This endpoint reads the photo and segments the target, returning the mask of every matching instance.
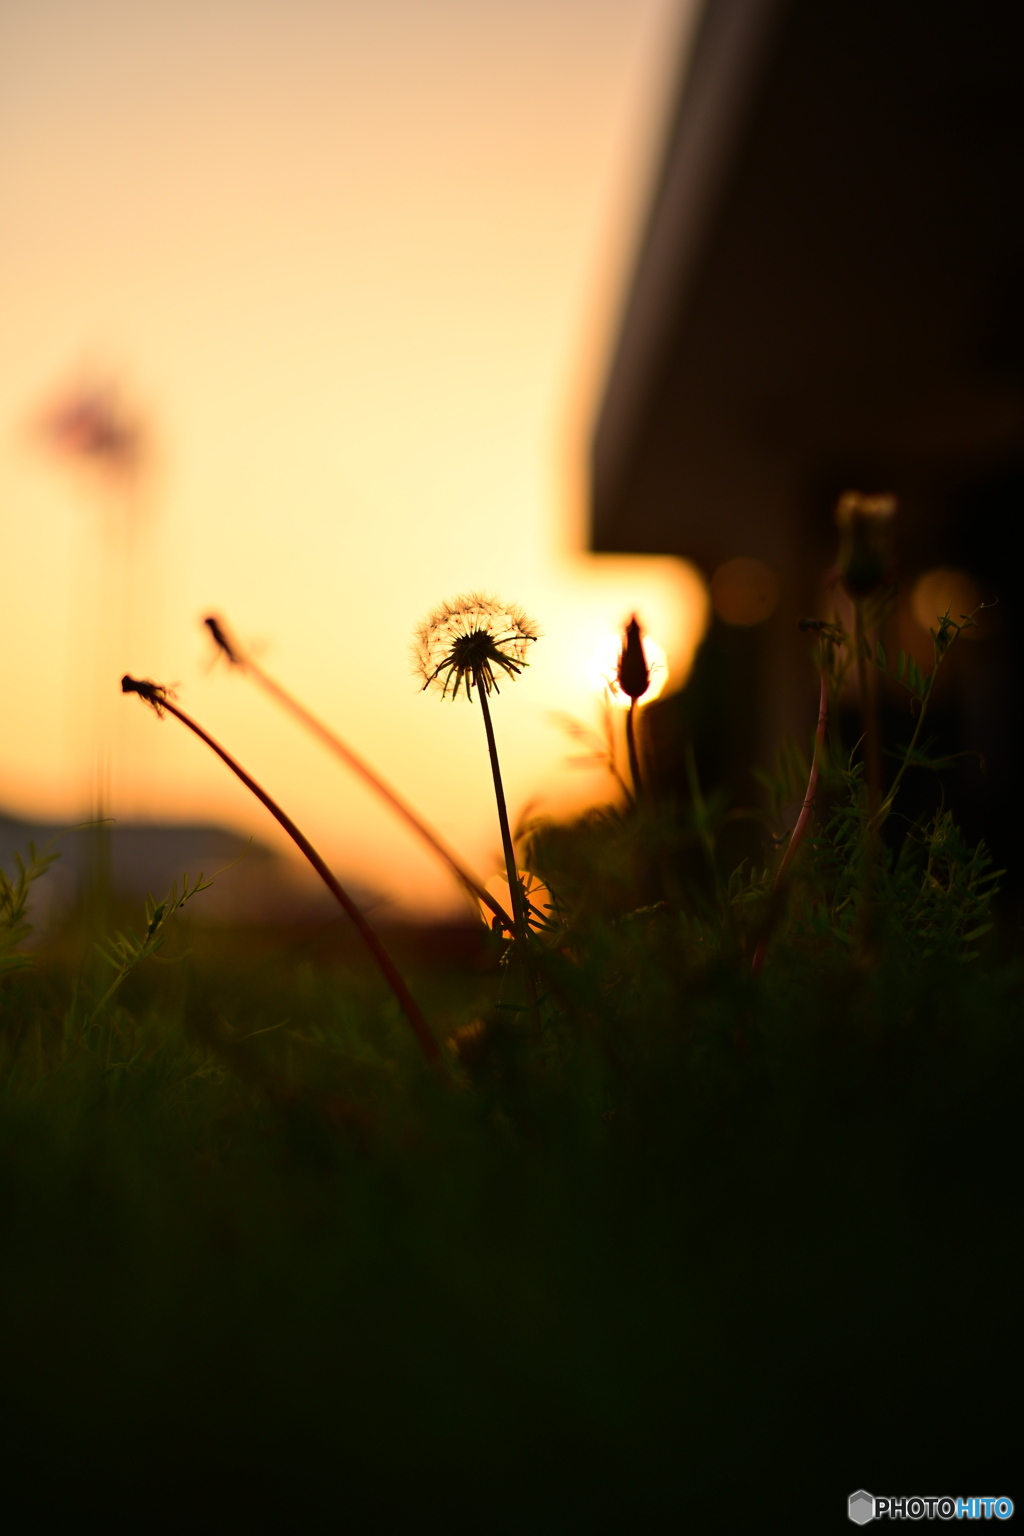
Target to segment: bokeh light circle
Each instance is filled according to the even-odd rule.
[[[916,621],[924,630],[935,629],[939,617],[948,611],[953,620],[959,622],[964,615],[970,615],[980,607],[982,599],[978,584],[970,574],[960,569],[948,567],[937,567],[922,574],[914,584],[910,600],[912,613]],[[964,632],[965,637],[976,638],[977,631],[967,628]]]

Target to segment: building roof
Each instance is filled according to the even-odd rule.
[[[593,544],[599,550],[662,550],[688,555],[709,568],[733,554],[792,559],[803,504],[824,497],[847,483],[901,492],[912,527],[937,516],[957,485],[1024,458],[1024,96],[1020,82],[1024,7],[1000,0],[707,0],[680,95],[596,425],[592,462]]]

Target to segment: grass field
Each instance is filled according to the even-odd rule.
[[[771,1500],[806,1500],[788,1528],[830,1530],[854,1488],[965,1492],[1005,1481],[1015,1463],[1018,1288],[1015,1248],[1021,1110],[1020,967],[991,950],[981,962],[884,952],[871,968],[782,935],[760,979],[664,904],[616,916],[597,908],[577,919],[572,954],[550,951],[541,966],[548,1011],[541,1036],[495,1002],[511,985],[498,938],[483,931],[393,942],[433,1026],[464,1033],[448,1084],[425,1066],[395,1005],[340,929],[301,934],[204,930],[179,919],[162,954],[137,968],[97,1019],[85,1022],[104,977],[74,931],[4,982],[0,1155],[7,1487],[21,1487],[30,1510],[100,1508],[145,1530],[168,1518],[301,1528],[328,1519],[358,1530],[742,1529]],[[560,834],[562,863],[592,857],[594,827]]]
[[[535,827],[517,844],[519,862],[542,882],[551,906],[527,918],[525,882],[506,927],[390,932],[384,938],[441,1055],[423,1050],[406,1007],[345,922],[295,932],[205,927],[172,901],[114,921],[86,901],[31,954],[24,922],[25,880],[15,875],[0,892],[0,1305],[4,1319],[4,1501],[28,1530],[86,1513],[134,1530],[170,1528],[615,1532],[845,1529],[850,1492],[1008,1496],[1019,1445],[1019,1200],[1024,976],[1013,919],[992,906],[998,876],[941,804],[912,824],[890,814],[903,777],[935,769],[920,732],[930,685],[899,661],[899,680],[916,702],[917,723],[902,763],[884,782],[825,730],[827,704],[860,642],[822,627],[820,728],[810,764],[794,743],[764,782],[770,811],[805,799],[781,857],[754,834],[754,856],[732,868],[721,834],[741,822],[692,776],[682,799],[642,793],[567,827]],[[951,637],[939,626],[936,666]]]

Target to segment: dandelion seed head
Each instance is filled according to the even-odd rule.
[[[540,636],[536,626],[518,606],[507,604],[485,594],[471,593],[456,597],[433,610],[416,631],[413,649],[417,673],[423,680],[423,689],[433,687],[455,699],[462,685],[471,701],[474,683],[486,692],[498,691],[498,671],[514,680],[526,665],[528,646]]]

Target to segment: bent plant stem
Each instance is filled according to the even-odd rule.
[[[536,985],[528,948],[530,937],[528,919],[519,877],[503,788],[495,739],[487,697],[487,687],[482,671],[478,668],[474,679],[482,711],[493,778],[503,850],[512,903],[516,945],[519,955],[528,1008],[533,1026],[539,1031],[540,1021]]]
[[[233,642],[227,642],[219,625],[207,618],[206,624],[232,664],[249,673],[267,694],[299,721],[385,801],[448,867],[470,896],[485,905],[497,921],[510,933],[514,931],[513,920],[498,901],[474,877],[442,840],[367,763],[250,658],[241,653]]]
[[[484,904],[505,929],[513,932],[513,920],[500,903],[475,879],[458,858],[400,797],[349,747],[254,663],[247,663],[253,675],[266,692],[298,719],[367,784],[433,849],[472,898]]]
[[[961,623],[951,621],[948,607],[945,614],[938,617],[939,631],[932,631],[934,660],[931,674],[922,680],[922,686],[916,693],[920,706],[916,724],[909,744],[905,750],[902,762],[894,778],[887,795],[876,812],[876,820],[881,824],[891,808],[905,773],[912,764],[915,752],[934,687],[936,675],[952,643],[962,632],[964,628],[975,626],[974,615],[961,615]],[[980,608],[988,606],[983,603]]]
[[[315,848],[291,819],[231,755],[190,717],[167,698],[165,693],[150,684],[151,692],[142,692],[144,686],[128,687],[134,680],[125,677],[121,690],[141,692],[142,697],[159,709],[168,711],[209,747],[260,801],[277,821],[304,855],[352,921],[396,998],[426,1058],[435,1066],[440,1066],[442,1059],[440,1049],[404,980],[374,929],[335,877]]]
[[[881,760],[873,670],[868,664],[868,646],[864,620],[864,602],[858,598],[854,604],[855,622],[854,638],[858,685],[865,749],[865,774],[867,787],[869,827],[873,827],[878,818],[881,795]]]
[[[867,791],[867,820],[862,883],[859,951],[862,961],[869,962],[875,949],[876,910],[875,897],[881,850],[880,839],[881,761],[873,671],[868,665],[868,645],[864,617],[864,599],[856,598],[854,605],[854,641],[864,743],[865,775]]]
[[[934,673],[926,681],[926,690],[921,701],[917,722],[909,744],[904,755],[904,759],[897,772],[887,795],[875,813],[875,820],[880,827],[893,804],[900,784],[912,760],[921,732],[934,680]]]
[[[820,760],[824,751],[828,717],[828,669],[822,656],[818,720],[808,783],[800,813],[776,875],[772,890],[772,901],[776,903],[782,891],[784,880],[805,834],[815,802],[820,771]],[[752,975],[759,975],[763,965],[769,933],[764,931],[759,939],[752,961]]]
[[[645,793],[645,789],[640,767],[636,736],[636,719],[638,715],[638,705],[637,700],[631,698],[626,721],[626,734],[631,776],[634,790],[634,797],[638,800],[642,799]]]

